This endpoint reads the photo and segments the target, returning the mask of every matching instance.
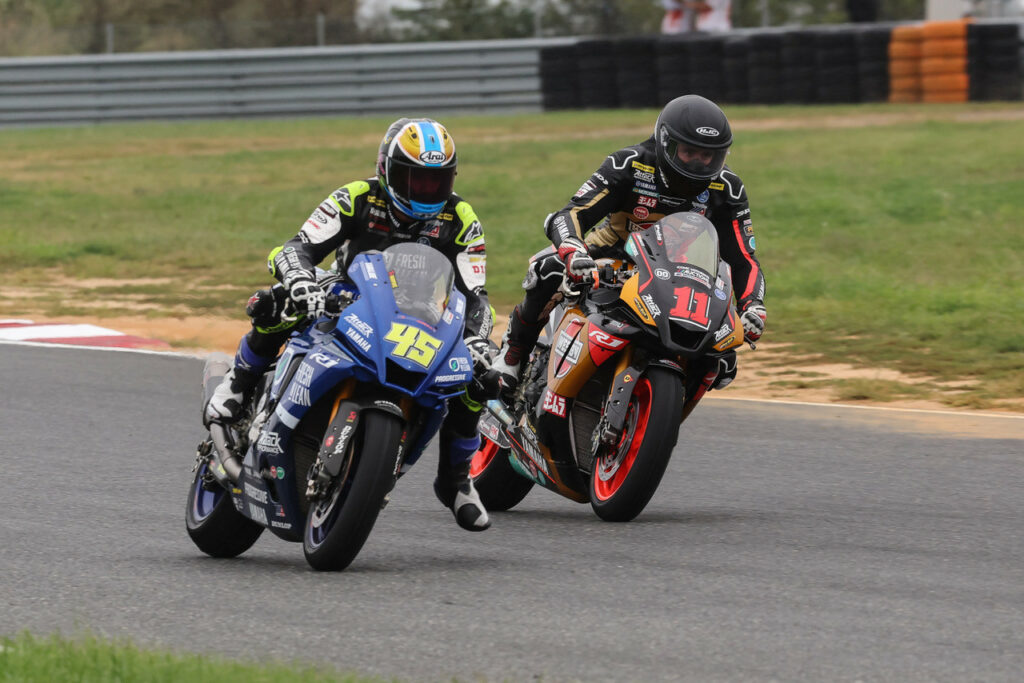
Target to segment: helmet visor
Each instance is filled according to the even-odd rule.
[[[416,204],[433,205],[447,201],[453,190],[455,174],[455,166],[433,167],[416,166],[392,160],[388,181],[391,191],[407,203]]]
[[[723,170],[728,152],[728,147],[720,149],[712,149],[696,146],[686,142],[670,138],[665,142],[664,158],[675,171],[686,178],[701,180],[712,180]]]

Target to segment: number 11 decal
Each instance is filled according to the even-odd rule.
[[[708,330],[710,322],[709,316],[710,304],[710,298],[708,294],[694,291],[690,286],[677,287],[675,291],[676,299],[676,305],[669,312],[670,317],[690,321]]]

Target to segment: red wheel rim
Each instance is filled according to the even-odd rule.
[[[488,439],[483,439],[481,447],[474,455],[471,461],[470,470],[470,475],[473,480],[485,471],[499,450],[498,445]]]
[[[592,476],[594,493],[598,500],[607,501],[618,491],[627,477],[635,461],[637,453],[643,441],[651,410],[652,396],[650,381],[645,377],[639,381],[631,397],[622,434],[615,450],[596,459]]]

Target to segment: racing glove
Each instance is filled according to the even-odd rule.
[[[559,257],[565,265],[567,276],[575,283],[581,282],[590,275],[592,271],[596,268],[596,264],[589,254],[585,245],[582,241],[574,237],[570,237],[562,241],[557,251]]]
[[[491,351],[489,342],[485,339],[478,335],[472,335],[465,338],[464,341],[470,353],[474,366],[474,375],[481,376],[487,373],[491,368]]]
[[[754,342],[758,341],[764,332],[766,321],[766,310],[763,304],[759,302],[751,302],[744,310],[741,315],[741,319],[744,330],[744,340],[748,342]]]
[[[300,312],[304,312],[310,320],[314,320],[324,313],[326,298],[325,293],[312,275],[305,271],[300,271],[290,278],[286,285],[291,299]]]

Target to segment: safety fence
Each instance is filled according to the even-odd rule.
[[[683,93],[695,92],[725,103],[935,102],[1022,99],[1021,23],[934,23],[750,30],[714,35],[605,39],[536,39],[189,52],[0,59],[0,125],[44,125],[150,119],[369,115],[399,113],[489,113],[587,108],[656,107]]]
[[[692,92],[726,103],[777,104],[781,103],[934,102],[1022,99],[1022,24],[954,21],[899,25],[848,25],[824,28],[784,29],[649,39],[589,40],[541,49],[540,66],[544,109],[658,107],[682,93]]]
[[[542,104],[538,65],[540,47],[553,44],[551,40],[524,40],[374,45],[370,46],[294,48],[0,59],[0,125],[42,125],[152,119],[307,116],[312,115],[363,115],[404,111],[482,113],[540,109]]]

